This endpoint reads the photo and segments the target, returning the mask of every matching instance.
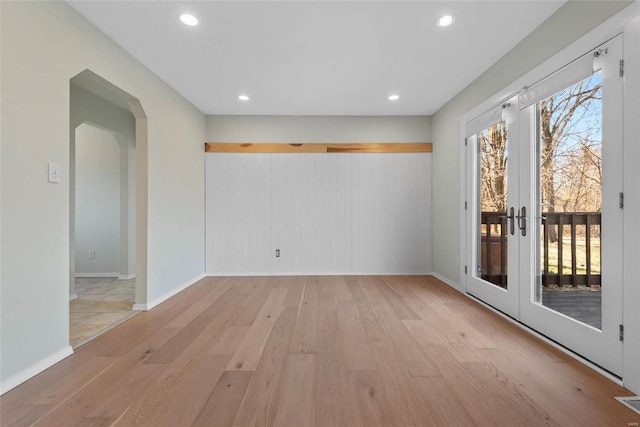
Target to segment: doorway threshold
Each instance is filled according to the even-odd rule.
[[[85,344],[103,334],[135,317],[141,311],[132,311],[129,315],[118,321],[100,330],[92,335],[77,343],[72,346],[72,349],[75,350]]]

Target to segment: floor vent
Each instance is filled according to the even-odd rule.
[[[617,400],[631,409],[640,414],[640,396],[632,396],[628,397],[616,397]]]

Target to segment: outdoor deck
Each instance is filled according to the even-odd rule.
[[[602,321],[601,312],[600,236],[601,212],[544,212],[541,234],[541,271],[543,290],[542,305],[601,330]],[[482,233],[481,238],[481,260],[482,278],[498,286],[507,287],[507,246],[509,229],[505,212],[481,212]]]
[[[601,291],[543,291],[542,302],[544,306],[571,317],[575,319],[601,330],[602,323],[601,310]]]

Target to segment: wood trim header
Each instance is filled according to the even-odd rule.
[[[432,152],[432,143],[333,143],[329,144],[321,143],[302,144],[280,143],[205,143],[205,152],[210,153],[428,153]]]

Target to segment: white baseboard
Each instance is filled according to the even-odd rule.
[[[134,272],[133,274],[125,275],[118,275],[118,280],[128,280],[132,279],[136,277],[136,275]]]
[[[133,304],[133,311],[146,311],[150,310],[154,307],[165,301],[185,289],[199,281],[207,276],[207,274],[202,274],[197,277],[183,284],[145,304]]]
[[[324,271],[322,272],[209,272],[205,273],[205,277],[244,277],[283,276],[339,276],[343,275],[347,276],[351,275],[364,276],[416,276],[431,275],[432,273],[428,271],[405,271],[383,272],[352,272],[328,272]]]
[[[69,301],[70,301],[74,300],[78,298],[78,296],[75,292],[74,294],[70,294],[69,297]]]
[[[119,273],[115,272],[110,272],[112,273],[76,273],[75,276],[77,278],[113,278],[111,277],[117,278],[120,276]]]
[[[50,367],[74,353],[71,346],[67,346],[61,350],[51,355],[5,380],[0,385],[0,395],[4,394]]]
[[[435,272],[431,272],[430,275],[450,286],[455,289],[461,292],[463,292],[458,284]]]
[[[264,272],[253,272],[247,273],[229,272],[231,273],[223,272],[206,272],[204,277],[240,277],[244,276],[249,277],[254,277],[273,276],[277,275],[276,273]]]

